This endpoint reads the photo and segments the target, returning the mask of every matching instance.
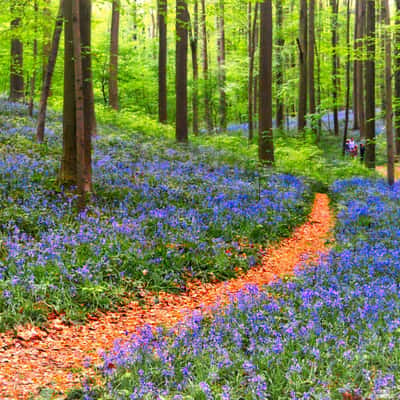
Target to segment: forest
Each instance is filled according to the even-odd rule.
[[[345,400],[400,399],[400,0],[66,0],[1,0],[0,27],[0,399],[57,400],[301,400]]]

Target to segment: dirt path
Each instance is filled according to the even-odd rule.
[[[284,240],[275,247],[265,250],[262,263],[237,279],[215,284],[193,284],[186,293],[179,295],[160,293],[157,299],[151,294],[145,296],[146,308],[141,307],[136,303],[132,303],[117,312],[109,313],[98,319],[81,326],[66,326],[59,319],[54,320],[46,331],[31,327],[20,329],[17,336],[0,335],[0,399],[27,399],[31,396],[35,399],[42,388],[47,388],[62,392],[79,384],[87,357],[91,357],[95,364],[99,361],[99,350],[111,348],[115,339],[120,338],[127,333],[132,333],[145,324],[160,324],[171,326],[192,310],[211,306],[219,301],[227,301],[231,295],[242,289],[248,284],[264,285],[270,282],[277,276],[292,273],[295,266],[304,261],[315,260],[321,252],[326,251],[331,237],[330,232],[333,227],[333,217],[330,211],[328,196],[317,193],[312,211],[307,222],[295,230],[290,238]]]

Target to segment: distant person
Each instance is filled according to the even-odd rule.
[[[354,150],[355,146],[355,142],[353,137],[351,137],[351,139],[349,141],[349,152],[352,154]]]
[[[349,154],[350,152],[349,143],[349,139],[346,139],[345,146],[345,154]]]
[[[362,143],[360,143],[360,161],[363,162],[364,162],[365,152],[365,145]]]

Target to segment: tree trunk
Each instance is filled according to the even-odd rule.
[[[46,72],[44,77],[40,103],[38,117],[36,136],[39,143],[42,143],[44,138],[45,123],[48,99],[50,91],[52,78],[54,70],[59,47],[59,43],[62,31],[63,21],[63,13],[64,1],[60,0],[59,10],[57,17],[51,45],[51,51],[47,63]]]
[[[395,52],[395,101],[395,143],[396,155],[400,157],[400,0],[396,0],[396,17],[395,21],[396,23],[395,40],[395,44],[394,48]]]
[[[259,160],[263,165],[272,166],[274,162],[273,132],[272,127],[272,49],[273,45],[272,28],[272,4],[271,0],[264,0],[260,5],[260,60],[259,83],[260,87],[259,104]]]
[[[367,45],[367,59],[365,63],[366,75],[366,99],[366,151],[365,158],[367,168],[375,169],[375,0],[368,0],[366,5],[367,9],[366,27]]]
[[[347,0],[346,26],[346,45],[347,51],[346,74],[346,101],[345,118],[345,122],[343,138],[342,147],[342,151],[343,157],[345,154],[345,146],[348,133],[349,119],[350,97],[350,61],[351,53],[350,55],[351,50],[350,45],[350,0]]]
[[[208,64],[208,53],[207,38],[206,15],[206,11],[205,0],[201,0],[201,8],[202,6],[201,15],[202,39],[203,39],[202,54],[203,73],[204,85],[204,109],[207,128],[208,132],[213,132],[213,125],[211,107],[211,95],[209,79]]]
[[[52,38],[52,33],[51,29],[52,29],[50,22],[52,18],[52,13],[50,9],[50,0],[44,0],[43,12],[42,10],[44,24],[42,26],[43,31],[42,52],[42,85],[43,87],[46,74],[47,64],[51,53],[52,47],[51,36]]]
[[[75,93],[74,84],[75,80],[74,67],[73,38],[72,25],[72,0],[64,0],[64,16],[65,20],[64,31],[64,94],[63,117],[63,152],[60,175],[61,184],[68,186],[72,186],[77,184],[76,132],[75,107]]]
[[[159,120],[162,124],[167,122],[167,50],[167,26],[166,22],[167,10],[167,0],[158,0],[158,15],[159,37],[159,74],[158,78],[159,90],[158,106],[159,110]]]
[[[390,22],[390,11],[389,0],[384,0],[385,14],[385,23],[386,27],[385,34],[385,86],[386,126],[387,148],[387,166],[388,184],[392,186],[395,180],[394,167],[394,148],[393,131],[392,88],[392,58]]]
[[[359,112],[359,104],[358,83],[359,78],[358,74],[357,65],[359,57],[358,53],[359,39],[358,35],[359,31],[359,26],[360,22],[357,16],[360,5],[360,0],[356,0],[355,7],[355,11],[354,34],[354,50],[353,73],[353,104],[352,108],[353,114],[353,123],[352,130],[359,130],[359,122],[358,118]]]
[[[225,28],[224,5],[224,0],[219,0],[219,13],[217,17],[218,25],[218,38],[217,42],[218,54],[217,58],[218,60],[218,75],[219,97],[219,124],[221,130],[226,130],[227,125],[226,94],[225,86],[226,84],[225,59]]]
[[[187,109],[187,62],[188,40],[188,15],[187,4],[185,0],[177,0],[176,3],[176,138],[177,142],[186,143],[188,142],[188,132]]]
[[[91,0],[64,0],[65,31],[64,58],[64,104],[63,127],[63,156],[60,175],[61,183],[70,186],[77,186],[79,195],[78,207],[83,208],[87,199],[87,194],[92,191],[91,164],[91,151],[92,117],[91,108],[87,98],[88,94],[84,91],[89,91],[91,87],[84,82],[84,77],[90,76],[90,71],[85,71],[91,64],[90,60],[83,61],[84,57],[91,57],[90,50],[90,20]],[[85,54],[82,53],[82,44],[86,46]],[[53,43],[53,50],[58,47]]]
[[[253,113],[254,103],[253,92],[255,92],[254,81],[254,67],[256,44],[256,39],[258,12],[258,2],[254,6],[254,16],[253,20],[251,11],[252,5],[250,1],[249,6],[249,28],[250,26],[249,37],[248,49],[249,55],[249,69],[248,92],[248,117],[249,137],[249,141],[253,140],[254,126],[254,111]]]
[[[308,31],[307,24],[307,0],[300,0],[300,28],[298,44],[299,48],[299,67],[300,71],[299,84],[299,94],[298,117],[298,131],[304,131],[306,124],[307,102],[307,35]]]
[[[33,117],[34,102],[36,82],[37,70],[38,45],[37,34],[37,20],[38,8],[38,4],[37,0],[34,0],[34,21],[35,19],[34,28],[33,53],[33,64],[32,73],[30,81],[30,96],[28,108],[28,113],[30,117]]]
[[[21,18],[18,16],[19,12],[18,7],[20,7],[15,0],[13,0],[11,7],[11,14],[16,15],[11,22],[11,57],[10,80],[10,93],[9,100],[12,102],[20,101],[24,99],[24,86],[23,63],[23,46],[22,42],[19,38],[20,34],[18,31],[20,28],[21,22]]]
[[[283,61],[283,56],[282,54],[284,50],[285,41],[282,30],[283,26],[283,7],[282,2],[278,1],[276,5],[276,13],[277,35],[277,59],[278,67],[277,65],[276,83],[278,92],[277,96],[276,107],[276,125],[278,129],[283,129],[284,125],[284,105],[282,92],[283,86],[284,68]]]
[[[363,59],[364,52],[365,26],[365,21],[366,5],[363,0],[357,0],[356,18],[357,22],[357,31],[356,35],[357,39],[356,43],[357,51],[356,69],[357,79],[358,113],[356,117],[357,118],[360,130],[360,138],[366,138],[365,103],[365,97],[364,70],[365,72],[364,65],[365,61]]]
[[[83,83],[84,106],[85,116],[85,132],[90,134],[92,136],[96,136],[97,130],[95,111],[92,66],[91,47],[91,21],[92,7],[91,0],[80,0],[81,35],[82,51],[82,61]],[[89,151],[91,147],[86,143],[85,149]],[[90,153],[85,156],[91,158],[91,150]],[[91,166],[91,163],[87,165]]]
[[[308,78],[309,100],[309,113],[311,117],[311,126],[313,131],[316,132],[315,119],[316,110],[315,97],[315,81],[314,77],[315,65],[315,0],[309,0],[309,20],[308,29],[309,27],[308,36]]]
[[[120,109],[119,108],[118,89],[118,63],[119,41],[119,31],[120,9],[120,0],[113,0],[112,5],[112,16],[111,29],[110,52],[110,59],[109,82],[109,103],[112,108],[116,110]]]
[[[85,117],[84,102],[82,61],[81,34],[81,27],[83,22],[80,17],[80,0],[72,0],[72,13],[73,35],[74,74],[75,108],[76,130],[76,147],[77,151],[76,155],[77,165],[77,183],[79,198],[78,204],[80,209],[85,207],[87,194],[91,191],[91,181],[90,176],[88,173],[85,146]]]
[[[199,27],[198,18],[198,0],[195,0],[194,5],[194,11],[193,32],[191,35],[190,43],[191,49],[192,58],[193,80],[192,108],[192,120],[193,118],[192,124],[193,134],[197,136],[199,134],[198,111],[198,57],[197,53],[198,47]]]
[[[335,136],[339,136],[339,130],[338,107],[338,54],[337,50],[338,40],[338,0],[331,0],[332,14],[332,69],[332,78],[333,90],[332,94],[333,100],[334,129]]]
[[[319,47],[315,46],[316,53],[317,52],[316,56],[317,68],[317,101],[316,99],[317,105],[317,110],[319,115],[318,118],[317,141],[319,143],[322,131],[321,107],[321,99],[322,95],[321,82],[321,35],[323,28],[321,18],[321,11],[323,8],[323,4],[321,0],[319,2],[319,9],[318,34],[318,46]]]

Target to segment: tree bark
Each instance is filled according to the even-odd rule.
[[[254,128],[254,113],[253,111],[255,100],[253,97],[253,92],[255,92],[254,81],[254,67],[256,44],[256,39],[258,12],[258,8],[259,4],[257,2],[254,6],[254,15],[253,20],[251,11],[252,5],[250,1],[249,6],[249,27],[250,27],[248,48],[249,56],[249,69],[248,92],[248,111],[249,141],[253,140]]]
[[[367,47],[367,59],[365,63],[366,75],[366,94],[366,148],[365,159],[367,168],[375,169],[375,0],[367,0],[366,8],[367,12],[366,25]]]
[[[284,125],[284,105],[282,91],[283,85],[284,71],[283,58],[282,54],[284,50],[285,40],[282,32],[283,24],[283,7],[282,2],[278,1],[276,5],[276,14],[277,36],[277,59],[278,67],[277,65],[276,83],[278,92],[277,96],[276,107],[276,125],[278,129],[283,129]]]
[[[159,74],[158,78],[159,90],[158,106],[159,110],[159,120],[162,124],[167,122],[167,26],[166,22],[167,12],[167,0],[158,0],[158,15],[159,37],[159,58],[158,62],[159,68]]]
[[[77,184],[76,126],[75,113],[75,93],[74,84],[75,80],[74,67],[73,38],[72,25],[72,0],[64,0],[63,4],[65,21],[64,30],[64,94],[63,117],[63,152],[60,175],[61,184],[68,186],[73,186]]]
[[[272,28],[272,4],[271,0],[264,0],[260,5],[260,59],[259,84],[260,88],[259,103],[259,159],[262,164],[268,166],[272,166],[274,162],[274,149],[272,123],[272,49],[273,45]]]
[[[59,10],[57,17],[51,45],[51,51],[47,63],[46,72],[44,77],[39,109],[37,127],[36,135],[38,143],[42,143],[44,139],[44,135],[46,115],[48,99],[50,92],[52,79],[56,61],[57,57],[60,39],[62,31],[63,21],[63,6],[64,1],[60,0]]]
[[[224,0],[219,0],[219,7],[217,19],[218,23],[218,38],[217,42],[218,54],[217,58],[218,64],[218,75],[219,97],[219,125],[221,130],[226,130],[227,124],[227,117],[226,90],[225,88],[226,84],[225,59],[225,27],[224,4]]]
[[[81,27],[82,25],[80,17],[80,0],[72,0],[72,13],[73,35],[74,75],[75,107],[76,133],[76,147],[77,151],[76,155],[77,165],[77,183],[79,198],[78,204],[80,209],[85,207],[87,194],[91,191],[91,183],[90,176],[88,175],[85,145],[85,119],[83,81],[82,58],[81,35]]]
[[[299,84],[298,123],[298,129],[300,132],[305,130],[306,124],[307,102],[307,35],[308,31],[307,18],[307,0],[300,0],[300,22],[299,20],[300,28],[298,45],[299,47],[299,67],[300,71]]]
[[[395,44],[394,48],[395,52],[395,100],[396,98],[395,105],[395,143],[396,155],[400,157],[400,0],[396,0],[396,17],[395,21],[396,25],[395,38]]]
[[[309,100],[309,113],[311,117],[311,127],[314,132],[316,131],[315,120],[316,109],[315,96],[315,79],[314,75],[315,67],[315,0],[309,0],[309,18],[308,29],[309,27],[308,36],[308,78]]]
[[[34,102],[36,82],[37,72],[38,45],[37,34],[37,24],[38,4],[37,0],[34,0],[34,21],[35,19],[34,28],[33,53],[33,64],[32,73],[30,81],[30,96],[28,108],[28,113],[30,117],[33,117]]]
[[[211,108],[211,95],[209,79],[208,62],[208,51],[207,36],[206,15],[206,11],[205,0],[201,0],[201,8],[202,6],[201,15],[202,41],[203,42],[202,51],[203,76],[204,82],[204,109],[207,128],[208,132],[213,132],[213,124]]]
[[[185,0],[176,0],[176,138],[177,142],[186,143],[188,142],[188,131],[187,108],[187,62],[188,40],[188,15],[187,4]]]
[[[339,136],[339,130],[338,107],[338,54],[337,50],[338,40],[338,0],[331,0],[332,14],[332,69],[332,79],[333,89],[332,93],[333,101],[334,128],[334,132],[335,136]]]
[[[347,0],[346,26],[346,45],[347,51],[346,74],[346,99],[345,118],[345,122],[343,138],[342,145],[342,151],[343,157],[345,154],[345,146],[348,133],[349,119],[350,97],[350,59],[351,53],[350,55],[351,50],[350,45],[350,0]]]
[[[91,47],[91,21],[92,7],[91,0],[80,0],[81,35],[82,49],[82,62],[83,84],[84,107],[85,117],[85,132],[90,134],[92,136],[96,136],[97,132],[97,128],[95,112],[95,107],[93,83]],[[84,149],[90,150],[90,146],[87,142]],[[85,156],[91,158],[91,152]],[[91,166],[91,163],[87,164]]]
[[[387,151],[387,167],[388,183],[391,187],[395,182],[394,164],[394,151],[393,128],[392,89],[392,56],[390,22],[390,11],[389,0],[384,0],[385,16],[385,23],[386,27],[385,34],[385,93],[386,119],[385,117],[386,125]]]
[[[24,85],[23,62],[23,46],[22,42],[19,37],[19,30],[21,26],[21,19],[19,13],[18,7],[20,7],[16,1],[17,0],[13,0],[11,7],[11,14],[15,16],[11,22],[11,56],[10,79],[10,93],[9,100],[12,102],[20,101],[24,99]]]
[[[194,0],[194,11],[193,32],[191,29],[191,36],[190,41],[192,60],[193,85],[192,104],[192,124],[193,134],[197,136],[199,133],[198,110],[198,54],[197,56],[198,50],[199,24],[198,17],[198,0]]]
[[[112,5],[112,15],[110,43],[110,59],[109,82],[109,103],[112,108],[119,111],[118,86],[118,63],[119,41],[119,31],[120,9],[120,0],[113,0]]]

